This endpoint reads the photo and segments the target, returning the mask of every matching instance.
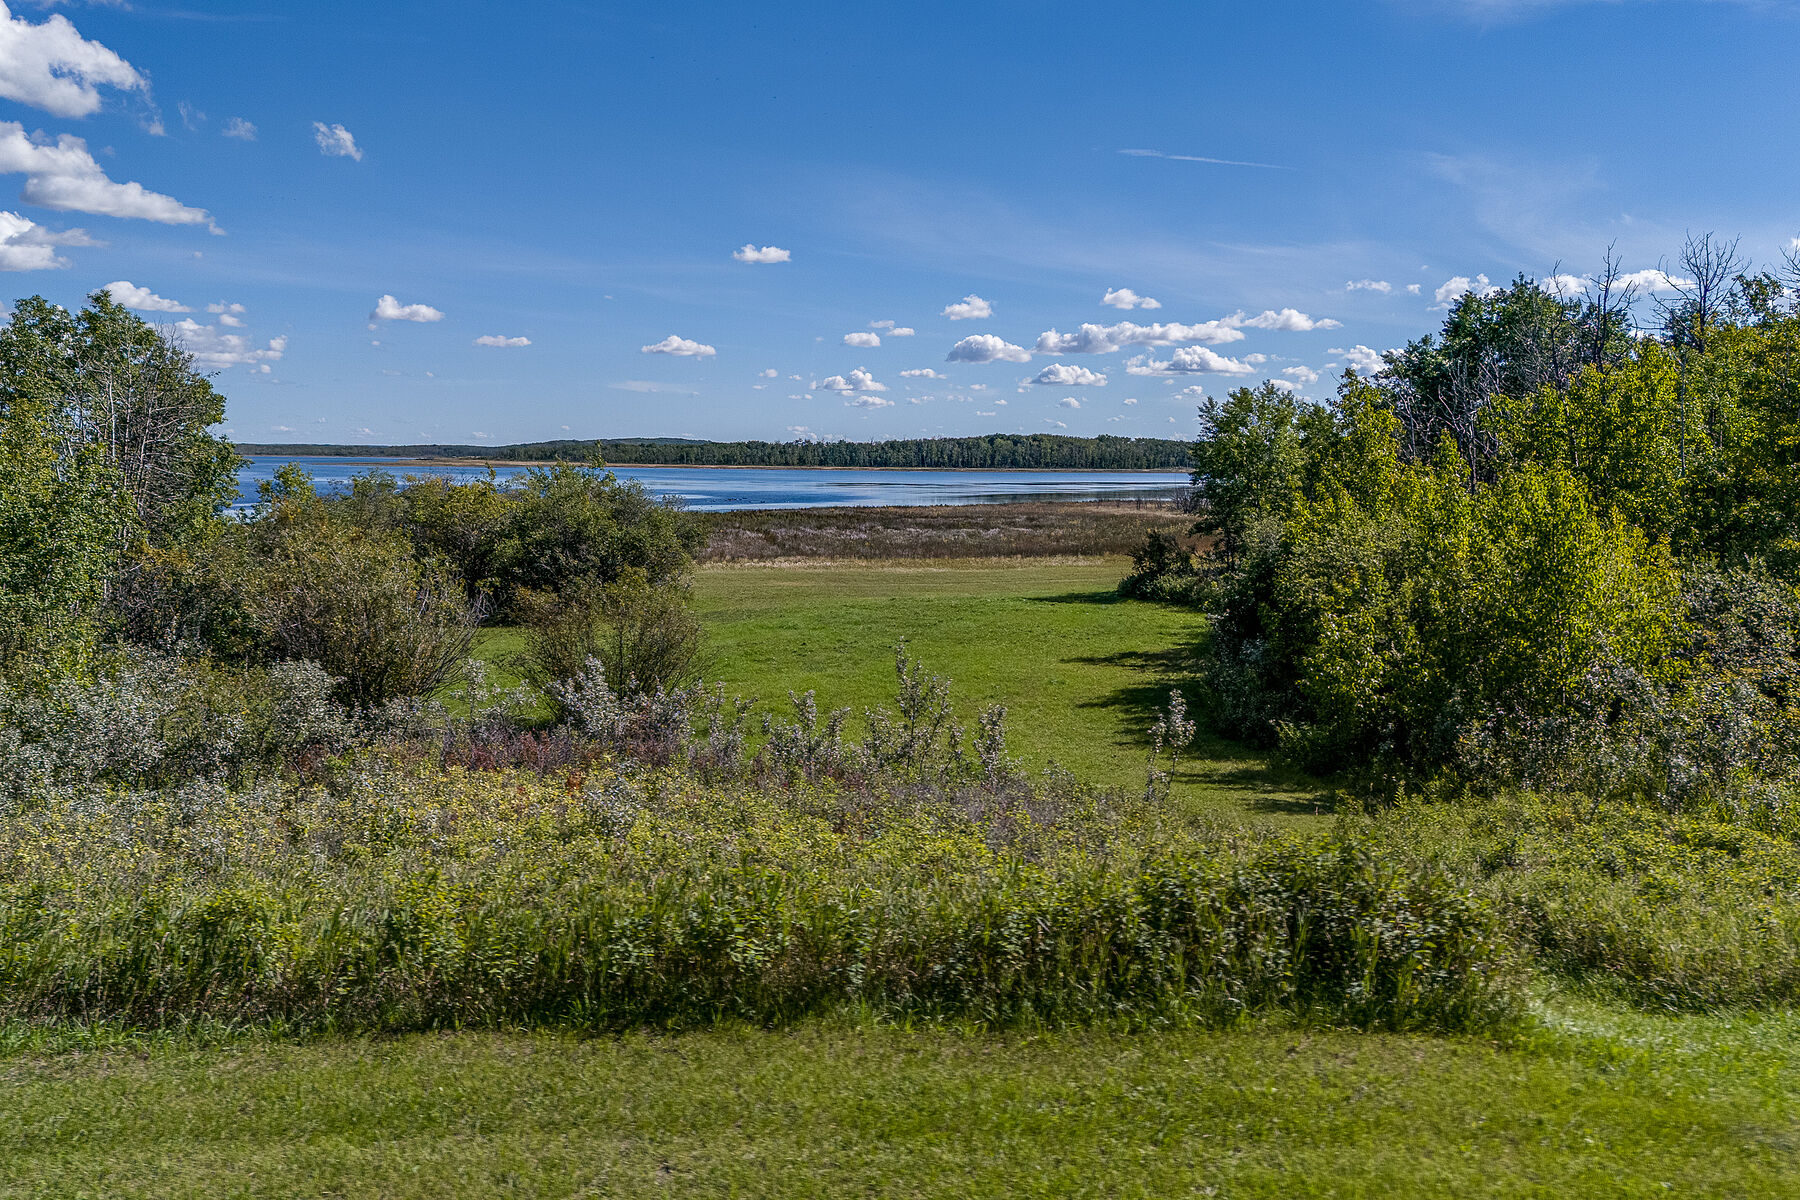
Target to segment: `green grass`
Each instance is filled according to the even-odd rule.
[[[916,564],[823,563],[717,566],[701,569],[694,582],[695,603],[706,627],[711,658],[707,678],[760,701],[759,710],[789,717],[788,691],[815,690],[821,708],[850,707],[857,713],[893,699],[893,647],[903,637],[930,671],[951,678],[958,712],[969,723],[986,704],[1005,704],[1013,754],[1035,769],[1057,762],[1084,780],[1136,789],[1143,785],[1148,728],[1172,687],[1189,675],[1196,615],[1176,608],[1119,599],[1113,589],[1129,561],[1114,559],[967,560]],[[1324,827],[1324,801],[1315,782],[1269,769],[1266,761],[1240,747],[1203,737],[1177,775],[1175,799],[1197,812],[1237,819]],[[477,652],[502,664],[522,646],[516,630],[486,630]]]
[[[1561,1022],[1573,1032],[1532,1050],[1422,1037],[1261,1030],[1131,1036],[1091,1030],[1009,1038],[815,1024],[782,1035],[749,1031],[585,1041],[542,1035],[467,1034],[301,1045],[247,1043],[201,1051],[165,1046],[0,1061],[0,1197],[383,1196],[977,1197],[1488,1197],[1781,1196],[1800,1190],[1800,1028],[1792,1019],[1685,1021],[1584,1012]]]

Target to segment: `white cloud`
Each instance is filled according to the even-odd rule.
[[[1036,353],[1051,355],[1112,353],[1127,345],[1159,346],[1193,342],[1219,344],[1241,341],[1247,336],[1227,319],[1196,324],[1162,323],[1144,326],[1129,322],[1108,326],[1085,323],[1075,333],[1063,334],[1053,328],[1040,334],[1034,348]]]
[[[790,251],[774,246],[758,247],[752,243],[748,243],[732,253],[732,257],[737,261],[748,264],[772,264],[789,262],[791,258]]]
[[[974,415],[978,417],[994,417],[998,415],[996,411],[989,411],[975,410]]]
[[[948,377],[941,374],[930,368],[916,368],[899,371],[900,376],[904,378],[924,378],[936,380],[942,380]]]
[[[996,335],[980,334],[966,337],[955,344],[948,353],[946,361],[953,362],[984,363],[997,361],[1018,362],[1028,362],[1032,354],[1022,348],[1005,341]]]
[[[1406,293],[1413,295],[1419,295],[1421,292],[1421,285],[1415,283],[1406,285]]]
[[[889,330],[889,336],[896,337],[910,337],[916,335],[916,330],[910,327],[896,326]]]
[[[759,372],[759,378],[774,379],[779,376],[779,371],[773,368],[769,368]]]
[[[1548,294],[1562,298],[1568,298],[1580,295],[1589,282],[1585,277],[1568,274],[1555,274],[1539,281],[1540,288]]]
[[[1065,397],[1057,402],[1058,406],[1071,409],[1078,409],[1082,406],[1078,398],[1072,397]]]
[[[1304,366],[1295,366],[1282,369],[1282,374],[1302,385],[1310,385],[1317,382],[1320,377],[1320,371]]]
[[[243,365],[267,373],[271,362],[280,360],[285,353],[287,339],[284,335],[272,339],[262,348],[255,348],[244,335],[222,332],[218,326],[201,324],[189,316],[167,328],[175,343],[193,355],[196,364],[204,368],[221,369],[236,365]]]
[[[357,146],[354,136],[341,124],[326,125],[322,122],[314,121],[313,125],[316,142],[322,154],[329,157],[346,157],[359,162],[363,159],[363,151]]]
[[[1327,353],[1343,357],[1354,369],[1363,374],[1374,374],[1386,369],[1386,365],[1380,353],[1366,346],[1359,344],[1346,349],[1340,348],[1329,349]]]
[[[206,312],[217,315],[219,325],[231,327],[240,327],[244,325],[242,315],[247,311],[242,303],[217,302],[206,306]],[[379,345],[379,341],[371,344]]]
[[[80,228],[59,232],[47,230],[20,214],[0,210],[0,271],[22,271],[66,268],[70,263],[55,252],[57,246],[100,246]]]
[[[75,211],[179,225],[192,224],[205,225],[218,232],[208,212],[181,204],[173,198],[149,191],[136,182],[119,183],[109,179],[88,150],[85,140],[64,133],[53,142],[29,137],[17,122],[0,122],[0,173],[26,175],[26,182],[20,197],[28,203],[61,211]]]
[[[887,390],[887,386],[875,380],[870,372],[861,368],[850,371],[848,376],[834,375],[815,381],[811,385],[814,389],[841,392],[882,392]]]
[[[1246,375],[1255,373],[1253,367],[1236,359],[1223,356],[1204,346],[1188,346],[1175,350],[1168,361],[1158,361],[1148,355],[1142,355],[1127,361],[1127,373],[1134,375],[1176,375],[1202,373],[1233,375]]]
[[[985,319],[992,315],[991,303],[972,293],[960,300],[943,308],[942,315],[952,320]]]
[[[1045,423],[1055,428],[1063,429],[1067,428],[1067,423],[1051,418],[1046,418]]]
[[[442,320],[444,316],[443,312],[431,306],[420,303],[402,305],[392,294],[385,294],[379,297],[370,320],[397,320],[418,323],[430,323]]]
[[[1106,290],[1102,298],[1102,303],[1122,310],[1143,309],[1156,309],[1161,307],[1160,302],[1152,298],[1140,296],[1128,288]]]
[[[1392,285],[1384,280],[1363,279],[1346,282],[1345,291],[1366,290],[1383,294],[1391,293]]]
[[[110,293],[115,302],[127,308],[143,311],[182,313],[192,312],[191,308],[176,301],[156,295],[150,290],[127,281],[116,281],[108,284],[102,289]]]
[[[120,56],[99,43],[86,40],[64,16],[54,15],[40,25],[12,16],[4,3],[0,3],[0,97],[24,103],[62,117],[84,117],[98,110],[101,103],[98,87],[107,86],[129,91],[148,92],[148,82]]]
[[[1694,281],[1677,277],[1673,277],[1658,269],[1647,269],[1623,275],[1618,279],[1616,286],[1620,288],[1633,287],[1642,292],[1670,292],[1693,286]]]
[[[860,331],[845,334],[842,340],[845,345],[860,348],[875,348],[881,345],[880,337],[877,333]]]
[[[1247,327],[1268,330],[1294,332],[1305,332],[1321,329],[1332,329],[1341,328],[1341,322],[1328,318],[1313,318],[1292,308],[1284,308],[1278,311],[1267,310],[1252,318],[1240,311],[1222,319],[1223,323],[1235,328]]]
[[[1466,276],[1453,276],[1438,287],[1434,293],[1434,301],[1437,306],[1447,307],[1466,293],[1474,292],[1481,296],[1487,296],[1502,290],[1492,285],[1485,274],[1479,274],[1472,280]]]
[[[686,357],[712,357],[716,355],[716,350],[713,346],[703,344],[671,334],[662,341],[654,344],[642,346],[639,352],[649,354],[665,354]]]
[[[1282,379],[1272,379],[1268,381],[1271,386],[1286,392],[1294,392],[1298,390],[1299,385],[1290,380]]]
[[[477,346],[501,348],[515,348],[528,346],[532,344],[530,338],[522,336],[482,335],[473,339],[473,344]]]
[[[1281,170],[1293,169],[1285,166],[1252,161],[1230,160],[1213,157],[1166,153],[1156,149],[1122,149],[1117,152],[1125,156],[1163,159],[1177,161],[1216,165],[1248,167]]]
[[[1127,398],[1122,401],[1123,405],[1134,406],[1138,404],[1138,400],[1135,398]]]
[[[845,406],[870,409],[893,407],[896,401],[878,396],[868,396],[864,395],[845,402]]]
[[[227,121],[222,131],[222,136],[243,141],[257,141],[257,127],[251,122],[241,117],[233,117]]]
[[[1244,357],[1244,361],[1252,365],[1262,365],[1268,361],[1268,355],[1261,353],[1252,353]]]
[[[1108,383],[1105,375],[1076,365],[1063,363],[1054,363],[1046,366],[1031,380],[1032,384],[1062,386],[1104,386]]]

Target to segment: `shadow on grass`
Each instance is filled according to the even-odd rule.
[[[1118,604],[1127,601],[1115,590],[1107,590],[1084,592],[1072,592],[1059,594],[1025,597],[1029,602],[1036,603],[1102,605]]]
[[[1175,779],[1190,787],[1237,794],[1247,809],[1261,814],[1295,816],[1329,815],[1337,809],[1324,782],[1303,772],[1269,762],[1268,754],[1203,728],[1185,754]],[[1148,730],[1167,705],[1171,691],[1180,690],[1193,712],[1200,697],[1198,676],[1202,659],[1202,646],[1193,643],[1156,650],[1126,650],[1107,655],[1074,657],[1065,662],[1121,668],[1137,676],[1136,681],[1080,703],[1080,707],[1116,710],[1126,717],[1129,732],[1120,744],[1138,743],[1148,753]]]

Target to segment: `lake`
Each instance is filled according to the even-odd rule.
[[[959,505],[1051,500],[1170,499],[1189,483],[1185,472],[915,470],[665,467],[614,467],[620,479],[638,480],[656,496],[679,498],[689,509],[704,511],[841,506]],[[455,465],[399,465],[400,459],[255,456],[239,472],[240,507],[255,502],[258,482],[272,478],[277,467],[294,462],[309,471],[321,493],[342,490],[354,475],[377,468],[395,473],[442,476],[461,481],[484,478],[487,468]],[[496,465],[496,474],[504,480],[524,473],[525,467]]]

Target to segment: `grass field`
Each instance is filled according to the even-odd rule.
[[[873,1196],[1242,1197],[1777,1197],[1800,1191],[1800,1030],[1792,1019],[1682,1021],[1576,1010],[1532,1048],[1505,1048],[1469,1040],[1276,1030],[1128,1035],[1089,1030],[1005,1037],[814,1025],[779,1034],[745,1031],[584,1041],[548,1036],[452,1035],[301,1045],[247,1043],[202,1050],[156,1047],[0,1061],[0,1197],[586,1196],[801,1197]]]
[[[1516,1044],[1253,1025],[1239,1030],[1136,1033],[1074,1027],[1033,1035],[886,1027],[845,1017],[777,1032],[743,1029],[583,1040],[547,1034],[472,1033],[296,1042],[226,1035],[205,1046],[170,1038],[13,1030],[0,1059],[0,1198],[246,1196],[964,1196],[1491,1197],[1779,1196],[1800,1194],[1800,1021],[1791,1014],[1666,1017],[1559,997]],[[1141,786],[1145,728],[1168,689],[1191,670],[1192,614],[1114,597],[1121,558],[710,565],[693,585],[714,654],[708,675],[780,711],[788,689],[816,689],[822,704],[862,708],[892,695],[892,645],[903,635],[931,669],[950,677],[963,715],[993,701],[1008,705],[1015,753],[1035,766],[1055,760],[1094,782]],[[1279,775],[1252,754],[1218,742],[1201,745],[1178,781],[1181,802],[1215,817],[1324,828],[1316,785]],[[489,630],[479,651],[500,663],[519,648],[516,632]]]
[[[1087,781],[1136,788],[1143,786],[1148,727],[1168,695],[1190,672],[1196,617],[1177,608],[1119,599],[1114,587],[1130,565],[1125,558],[1043,558],[1008,560],[941,560],[928,563],[801,562],[710,566],[697,573],[693,595],[710,643],[707,679],[761,700],[760,711],[791,716],[786,693],[815,690],[820,707],[862,710],[893,698],[895,645],[902,637],[932,672],[949,678],[959,714],[969,723],[986,704],[1007,705],[1011,747],[1020,760],[1037,769],[1056,762]],[[1325,800],[1315,782],[1271,770],[1265,761],[1231,744],[1203,739],[1177,774],[1175,798],[1195,810],[1234,819],[1322,825]],[[503,663],[521,644],[509,629],[485,633],[479,652]]]

